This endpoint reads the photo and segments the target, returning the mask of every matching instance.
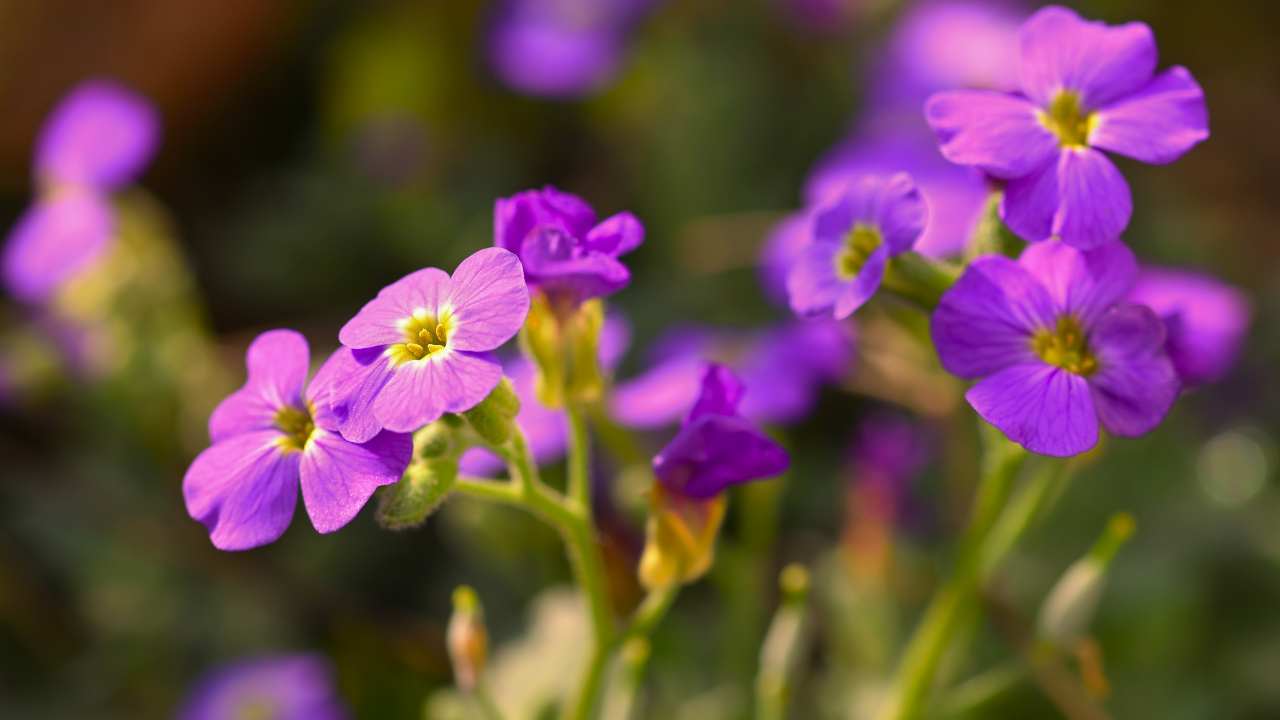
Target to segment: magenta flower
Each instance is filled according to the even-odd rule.
[[[519,258],[502,248],[484,248],[464,260],[451,276],[436,268],[421,269],[384,288],[341,329],[338,337],[347,350],[339,352],[331,403],[342,436],[353,442],[365,442],[384,430],[411,433],[449,412],[462,412],[475,406],[495,388],[502,376],[501,364],[490,353],[514,336],[523,324],[529,308],[529,296]]]
[[[902,522],[922,510],[912,505],[911,485],[928,464],[930,453],[930,444],[922,429],[899,415],[879,412],[860,423],[851,448],[851,464],[857,486],[858,500],[867,514],[890,523]]]
[[[260,718],[274,720],[341,720],[349,715],[336,693],[332,667],[327,660],[317,655],[298,654],[268,657],[231,664],[218,669],[201,680],[177,714],[178,720],[230,720],[242,718]]]
[[[924,230],[928,214],[926,203],[908,175],[901,173],[890,178],[866,177],[852,183],[813,212],[812,239],[797,259],[786,280],[792,310],[805,318],[829,314],[836,319],[845,319],[867,301],[879,287],[889,259],[911,249]]]
[[[731,485],[779,475],[789,467],[789,458],[785,450],[737,412],[744,390],[743,385],[732,372],[723,366],[713,364],[706,367],[702,380],[700,395],[677,435],[653,460],[654,473],[665,488],[686,497],[701,499],[713,498]]]
[[[623,212],[599,222],[593,209],[580,198],[548,186],[540,190],[525,191],[496,202],[494,212],[495,245],[517,254],[523,264],[530,287],[577,302],[614,293],[626,286],[630,280],[630,271],[617,258],[635,249],[643,242],[644,228],[631,213]]]
[[[983,418],[1030,451],[1046,455],[1069,456],[1084,452],[1097,444],[1099,424],[1118,436],[1138,436],[1156,427],[1180,392],[1178,377],[1164,349],[1165,327],[1148,307],[1125,302],[1137,272],[1134,256],[1118,241],[1086,252],[1061,243],[1041,243],[1028,247],[1017,262],[997,255],[977,259],[942,298],[932,318],[932,336],[943,366],[954,375],[980,380],[966,394],[967,401]]]
[[[1180,270],[1148,267],[1141,270],[1128,300],[1150,307],[1164,322],[1167,334],[1166,349],[1183,383],[1187,385],[1198,385],[1219,380],[1234,366],[1249,326],[1251,313],[1249,301],[1239,290],[1207,276]]]
[[[92,81],[78,86],[53,110],[38,139],[34,161],[39,194],[35,203],[24,213],[12,230],[0,264],[5,285],[16,298],[30,303],[41,302],[102,255],[110,245],[116,227],[109,193],[136,178],[153,154],[157,142],[158,121],[154,111],[144,99],[112,82]]]
[[[1009,228],[1030,242],[1054,237],[1086,250],[1118,238],[1129,222],[1133,206],[1128,185],[1103,149],[1155,165],[1172,162],[1208,136],[1207,110],[1201,88],[1185,68],[1174,67],[1156,75],[1156,47],[1150,28],[1141,22],[1115,26],[1086,21],[1063,7],[1045,7],[1030,18],[1020,30],[1020,93],[967,90],[939,93],[928,100],[925,116],[940,140],[943,154],[954,163],[973,166],[1006,183],[1001,213]]]
[[[281,536],[293,518],[299,487],[312,524],[321,534],[336,531],[351,521],[378,487],[398,481],[412,457],[412,439],[408,434],[380,433],[361,445],[345,440],[336,431],[337,419],[326,407],[336,364],[332,356],[307,386],[309,351],[305,338],[292,330],[274,330],[259,335],[247,350],[247,383],[220,403],[208,421],[212,445],[197,456],[184,476],[183,493],[189,515],[207,527],[214,546],[223,550],[243,550],[273,542]]]
[[[498,4],[488,37],[488,55],[491,66],[502,81],[513,89],[532,95],[548,97],[571,97],[587,94],[600,89],[613,79],[622,63],[632,29],[648,10],[653,0],[505,0]]]

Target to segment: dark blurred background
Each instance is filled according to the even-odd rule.
[[[262,329],[291,325],[306,333],[317,353],[336,344],[336,328],[384,284],[425,264],[447,268],[490,240],[495,197],[548,183],[585,196],[602,214],[631,209],[647,226],[647,243],[629,258],[635,283],[613,301],[632,320],[635,341],[622,373],[638,370],[646,344],[672,326],[693,322],[737,328],[760,327],[784,317],[757,289],[756,255],[771,224],[796,207],[810,166],[868,112],[867,77],[903,3],[843,2],[834,18],[814,23],[786,0],[665,0],[634,25],[617,77],[585,98],[537,99],[505,87],[486,63],[483,38],[493,9],[480,2],[45,1],[0,3],[0,224],[9,227],[29,200],[31,146],[44,117],[62,95],[85,77],[114,77],[154,100],[164,118],[162,151],[140,185],[165,218],[179,259],[146,272],[190,273],[195,322],[217,340],[207,351],[219,368],[177,390],[124,377],[111,383],[76,382],[0,412],[0,716],[19,718],[168,718],[196,678],[222,661],[282,650],[316,649],[334,659],[341,692],[359,718],[422,717],[427,695],[451,681],[442,636],[454,584],[477,586],[497,645],[524,635],[541,590],[568,581],[556,536],[522,514],[455,500],[419,530],[388,534],[366,513],[339,534],[319,537],[300,514],[281,542],[246,554],[220,554],[186,513],[179,493],[183,468],[203,445],[203,413],[242,378],[242,348]],[[1276,188],[1280,186],[1280,65],[1274,48],[1280,3],[1101,0],[1071,4],[1088,17],[1153,25],[1164,65],[1187,65],[1206,89],[1213,137],[1172,167],[1119,163],[1133,186],[1136,212],[1127,238],[1145,260],[1199,268],[1247,291],[1255,318],[1240,365],[1228,379],[1184,398],[1163,428],[1143,439],[1109,444],[1106,458],[1086,471],[1001,577],[1003,600],[1029,613],[1066,564],[1083,553],[1111,513],[1126,509],[1138,519],[1138,534],[1118,559],[1096,624],[1116,718],[1280,718],[1280,517],[1276,437],[1280,422],[1280,253]],[[785,560],[820,566],[844,536],[845,450],[859,419],[902,398],[867,398],[855,374],[846,388],[826,392],[814,416],[788,434],[797,463],[790,477],[736,497],[717,572],[685,594],[656,638],[648,706],[652,717],[744,717],[765,622],[776,601],[770,578]],[[909,629],[962,519],[973,469],[943,473],[942,463],[972,464],[973,430],[948,385],[923,409],[938,452],[915,489],[927,520],[901,531],[898,638]],[[860,717],[844,700],[828,646],[840,604],[822,603],[809,677],[795,700],[795,717]],[[611,547],[620,602],[634,598],[632,568],[641,522],[622,503]],[[985,717],[1052,717],[1055,711],[1029,683],[1010,692]],[[1010,654],[990,627],[976,640],[978,663]],[[777,531],[751,531],[758,518],[780,497]]]

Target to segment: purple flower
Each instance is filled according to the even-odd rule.
[[[541,403],[536,397],[536,365],[523,357],[517,357],[503,364],[520,402],[520,410],[515,420],[524,433],[531,452],[538,463],[550,463],[560,459],[564,454],[568,432],[568,420],[563,410],[552,410]],[[611,371],[621,359],[629,343],[630,327],[619,315],[608,315],[602,329],[599,344],[600,366],[606,371]],[[459,467],[463,473],[480,476],[492,475],[504,467],[503,461],[486,448],[476,447],[466,451],[460,458]]]
[[[918,427],[900,416],[884,413],[865,420],[860,424],[851,449],[853,469],[858,486],[859,499],[866,505],[869,512],[880,518],[891,522],[901,520],[907,514],[910,497],[910,484],[927,464],[929,449],[926,439]]]
[[[630,271],[617,258],[635,249],[643,242],[644,228],[631,213],[623,212],[599,222],[593,209],[579,197],[548,186],[540,190],[525,191],[496,202],[494,212],[495,245],[517,254],[523,264],[530,287],[576,302],[617,292],[630,282]]]
[[[273,720],[341,720],[349,715],[335,691],[332,667],[326,659],[310,653],[267,657],[231,664],[217,669],[201,680],[177,714],[178,720],[233,720],[241,718],[261,718]]]
[[[872,81],[872,93],[877,105],[909,108],[913,118],[918,118],[920,105],[934,92],[956,88],[976,88],[1011,91],[1017,88],[1017,32],[1019,20],[1008,5],[998,2],[974,2],[967,0],[926,0],[911,7],[894,28]]]
[[[743,385],[727,367],[713,364],[707,366],[702,379],[700,395],[676,436],[653,460],[655,475],[665,488],[677,494],[696,499],[709,499],[721,493],[729,486],[782,474],[790,464],[785,450],[737,412],[744,390]]]
[[[498,5],[488,36],[488,56],[495,73],[510,87],[530,95],[552,97],[570,97],[586,94],[602,88],[615,76],[622,61],[630,31],[652,4],[651,0],[506,0]]]
[[[975,167],[1007,183],[1000,213],[1010,229],[1031,242],[1055,237],[1086,250],[1118,238],[1129,222],[1132,208],[1129,186],[1102,149],[1156,165],[1172,162],[1208,136],[1207,113],[1202,90],[1185,68],[1174,67],[1156,75],[1156,47],[1150,27],[1140,22],[1116,26],[1084,21],[1072,11],[1050,6],[1034,14],[1020,29],[1020,93],[965,90],[935,94],[926,105],[926,118],[940,139],[943,154],[952,162]]]
[[[642,374],[616,385],[610,399],[610,411],[621,423],[634,428],[656,428],[674,423],[692,408],[700,392],[708,358],[733,366],[747,384],[741,408],[743,416],[763,423],[788,423],[800,420],[812,409],[823,384],[838,381],[849,369],[853,353],[852,329],[831,320],[797,320],[744,336],[693,328],[675,330],[653,345],[651,367]]]
[[[1135,257],[1118,241],[1086,252],[1061,243],[1042,243],[1030,246],[1017,261],[995,255],[977,259],[942,298],[932,318],[932,338],[945,369],[956,375],[980,380],[965,396],[980,416],[1030,451],[1065,457],[1083,452],[1097,444],[1099,423],[1115,436],[1140,436],[1155,427],[1169,410],[1180,389],[1178,377],[1164,349],[1165,327],[1149,308],[1125,301],[1136,276]]]
[[[529,308],[529,296],[519,258],[502,248],[485,248],[465,259],[451,276],[435,267],[418,270],[386,287],[340,330],[339,339],[347,350],[339,352],[331,402],[342,436],[353,442],[365,442],[384,429],[399,432],[413,432],[449,412],[462,412],[475,406],[495,388],[502,376],[501,364],[490,353],[514,336],[523,324]]]
[[[315,529],[323,534],[335,531],[349,523],[379,486],[398,482],[412,456],[412,437],[385,431],[360,444],[345,440],[336,432],[337,418],[326,408],[339,355],[332,356],[307,386],[309,351],[305,338],[292,330],[274,330],[259,335],[247,350],[247,384],[221,402],[208,420],[212,445],[197,456],[184,476],[183,493],[189,514],[208,528],[213,545],[222,550],[243,550],[273,542],[281,536],[292,520],[300,484],[305,507]]]
[[[109,246],[116,227],[109,193],[136,178],[153,154],[158,133],[158,119],[148,102],[130,91],[107,81],[90,81],[79,86],[55,108],[39,136],[34,160],[36,179],[40,189],[36,202],[23,214],[12,231],[1,261],[4,282],[16,298],[33,303],[44,301],[70,279],[93,263]]]
[[[1172,269],[1147,267],[1141,270],[1128,300],[1151,308],[1164,322],[1167,334],[1166,349],[1183,383],[1187,385],[1196,385],[1218,381],[1234,366],[1249,325],[1251,312],[1249,302],[1239,290],[1204,275]]]
[[[812,240],[797,258],[786,282],[792,308],[799,316],[810,317],[829,314],[838,319],[845,319],[869,299],[880,286],[889,258],[910,250],[925,228],[928,213],[926,204],[908,174],[899,174],[887,179],[874,176],[856,180],[813,212]]]
[[[887,176],[896,172],[907,172],[919,190],[928,208],[928,223],[913,249],[928,257],[943,258],[957,255],[962,252],[977,223],[990,191],[981,173],[948,162],[940,156],[926,127],[914,132],[909,126],[896,125],[887,129],[869,132],[834,149],[820,160],[810,174],[805,190],[806,203],[811,207],[820,206],[842,190],[852,180],[869,175]]]

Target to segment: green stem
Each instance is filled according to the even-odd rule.
[[[915,252],[906,252],[891,259],[888,264],[882,281],[884,288],[929,310],[936,307],[941,297],[955,282],[958,276],[958,269],[948,264],[927,258]]]
[[[590,443],[585,415],[580,405],[571,402],[566,404],[566,412],[569,424],[568,495],[590,514],[591,501],[590,474]]]
[[[975,602],[980,584],[979,571],[984,540],[995,525],[1007,500],[1014,480],[1025,459],[1025,451],[1006,440],[988,433],[984,461],[984,470],[976,495],[969,525],[961,542],[961,554],[953,576],[936,593],[905,650],[887,700],[882,706],[878,716],[879,720],[907,720],[920,716],[942,658]]]

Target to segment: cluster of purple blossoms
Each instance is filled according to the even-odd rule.
[[[1128,185],[1103,149],[1155,165],[1172,162],[1209,135],[1203,92],[1186,68],[1174,67],[1156,74],[1156,42],[1148,25],[1136,22],[1115,27],[1083,20],[1069,9],[1053,6],[1038,11],[1020,28],[1019,92],[963,90],[935,94],[926,105],[926,118],[940,139],[943,154],[954,163],[975,167],[1005,184],[1001,215],[1011,230],[1032,243],[1054,238],[1086,250],[1117,239],[1127,226],[1133,209]]]
[[[630,271],[618,258],[640,246],[644,238],[643,226],[633,214],[624,211],[599,222],[593,208],[579,197],[548,186],[540,190],[530,190],[496,201],[494,212],[495,245],[516,254],[523,265],[529,287],[539,289],[551,297],[574,303],[615,293],[630,283]]]
[[[238,718],[259,718],[273,720],[342,720],[350,715],[335,691],[332,666],[323,657],[307,654],[268,657],[235,663],[216,670],[200,681],[177,714],[178,720],[228,720]]]
[[[109,81],[90,81],[79,86],[56,106],[43,128],[37,141],[34,165],[38,194],[35,203],[26,211],[12,230],[0,263],[4,283],[15,297],[31,304],[45,301],[75,275],[92,265],[109,248],[116,229],[110,194],[136,179],[155,152],[159,130],[157,114],[143,98]]]
[[[553,97],[573,97],[599,90],[615,76],[624,58],[630,33],[649,10],[654,0],[502,0],[496,9],[489,32],[488,53],[490,64],[501,80],[514,89],[531,95]]]
[[[684,497],[700,500],[714,498],[732,485],[779,475],[789,467],[789,458],[785,450],[738,412],[744,393],[744,385],[729,369],[721,365],[711,364],[705,368],[698,397],[677,434],[654,458],[653,466],[656,477],[665,489]]]
[[[1147,267],[1140,271],[1128,299],[1151,308],[1162,320],[1166,329],[1166,350],[1184,385],[1195,386],[1219,380],[1234,366],[1250,321],[1251,312],[1249,303],[1241,292],[1210,277],[1186,271],[1163,268]]]

